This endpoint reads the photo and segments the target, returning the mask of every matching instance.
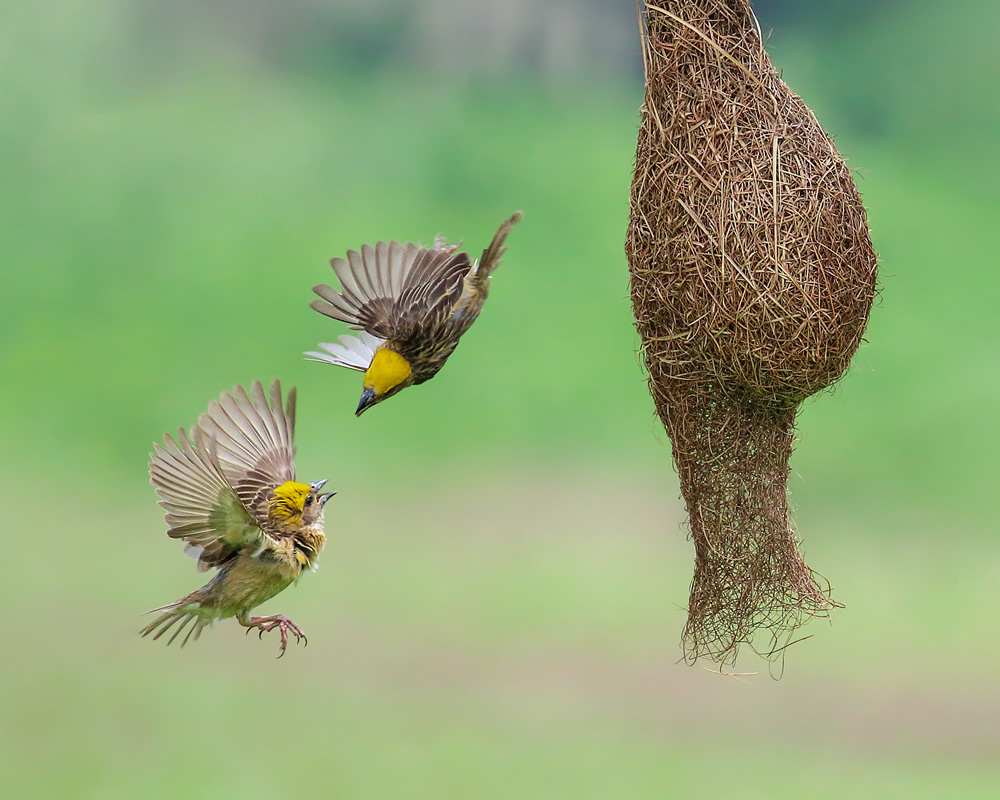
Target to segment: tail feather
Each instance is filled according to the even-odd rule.
[[[477,284],[484,286],[488,278],[498,265],[506,249],[503,245],[505,240],[513,225],[520,221],[523,216],[522,212],[518,211],[501,224],[491,243],[484,251],[477,267],[475,278]]]
[[[171,644],[183,631],[188,630],[180,644],[181,648],[191,639],[197,640],[204,628],[211,625],[213,618],[206,615],[200,611],[200,606],[189,601],[181,600],[152,610],[146,613],[164,612],[139,632],[142,637],[153,634],[152,639],[156,640],[162,637],[176,625],[180,623],[168,640],[167,645]]]

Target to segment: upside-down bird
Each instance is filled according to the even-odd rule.
[[[305,569],[314,569],[324,544],[324,506],[334,493],[319,493],[327,480],[306,484],[295,481],[294,442],[296,390],[292,387],[283,408],[280,382],[276,380],[270,385],[270,405],[259,380],[253,383],[249,395],[241,385],[214,401],[188,434],[182,427],[176,440],[167,433],[163,447],[155,444],[150,463],[151,481],[164,508],[169,537],[185,540],[187,553],[197,559],[199,571],[218,570],[210,582],[173,603],[150,611],[162,613],[140,632],[157,639],[174,628],[168,644],[186,630],[181,646],[215,620],[235,616],[240,624],[261,634],[277,628],[281,638],[279,658],[284,654],[289,633],[308,643],[300,628],[282,614],[250,617],[250,611],[297,581]]]
[[[503,223],[477,263],[471,262],[468,254],[438,238],[433,249],[396,242],[363,245],[360,251],[348,251],[346,259],[336,257],[330,262],[341,285],[340,291],[322,283],[312,288],[321,299],[311,301],[312,309],[361,331],[358,336],[342,335],[337,343],[319,343],[322,352],[305,353],[311,359],[364,372],[363,389],[355,414],[359,416],[367,409],[407,387],[427,381],[439,371],[477,317],[488,294],[490,278],[505,251],[504,242],[512,226],[522,218],[519,211]]]

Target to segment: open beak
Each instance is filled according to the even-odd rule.
[[[374,388],[365,388],[361,395],[359,403],[356,412],[356,416],[360,416],[363,412],[376,403]]]
[[[324,506],[327,501],[337,493],[332,491],[331,493],[319,494],[318,497],[321,507]],[[311,489],[317,492],[328,482],[328,479],[323,479],[310,484],[309,485]]]

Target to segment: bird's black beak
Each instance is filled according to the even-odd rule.
[[[329,499],[336,495],[336,492],[330,492],[332,493],[327,493],[319,495],[319,498],[321,507],[324,506]]]
[[[309,483],[310,488],[317,491],[323,487],[328,481],[328,479],[323,479],[310,484]]]
[[[374,388],[365,388],[361,395],[359,403],[356,412],[356,416],[360,416],[363,412],[376,403]]]

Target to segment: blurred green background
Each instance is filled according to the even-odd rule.
[[[732,677],[677,663],[692,557],[667,438],[654,415],[636,353],[623,248],[641,83],[634,5],[607,0],[354,2],[311,0],[60,0],[5,5],[0,26],[0,376],[0,439],[5,569],[0,588],[0,783],[7,798],[328,798],[991,797],[1000,779],[997,594],[1000,577],[998,274],[994,242],[999,203],[997,3],[759,2],[756,7],[777,67],[816,112],[857,174],[880,258],[883,290],[864,345],[838,388],[804,404],[790,490],[807,557],[847,607],[788,652],[780,682],[747,650]],[[273,635],[260,644],[227,621],[184,650],[137,638],[142,613],[200,585],[192,564],[168,538],[145,469],[153,440],[194,420],[224,388],[276,376],[299,387],[299,476],[334,486],[322,569],[262,608],[295,618],[312,642],[277,661]],[[332,280],[327,259],[375,238],[430,242],[438,232],[479,252],[503,217],[524,209],[484,313],[438,378],[355,420],[359,375],[302,360],[301,352],[344,331],[308,309],[312,284]]]

